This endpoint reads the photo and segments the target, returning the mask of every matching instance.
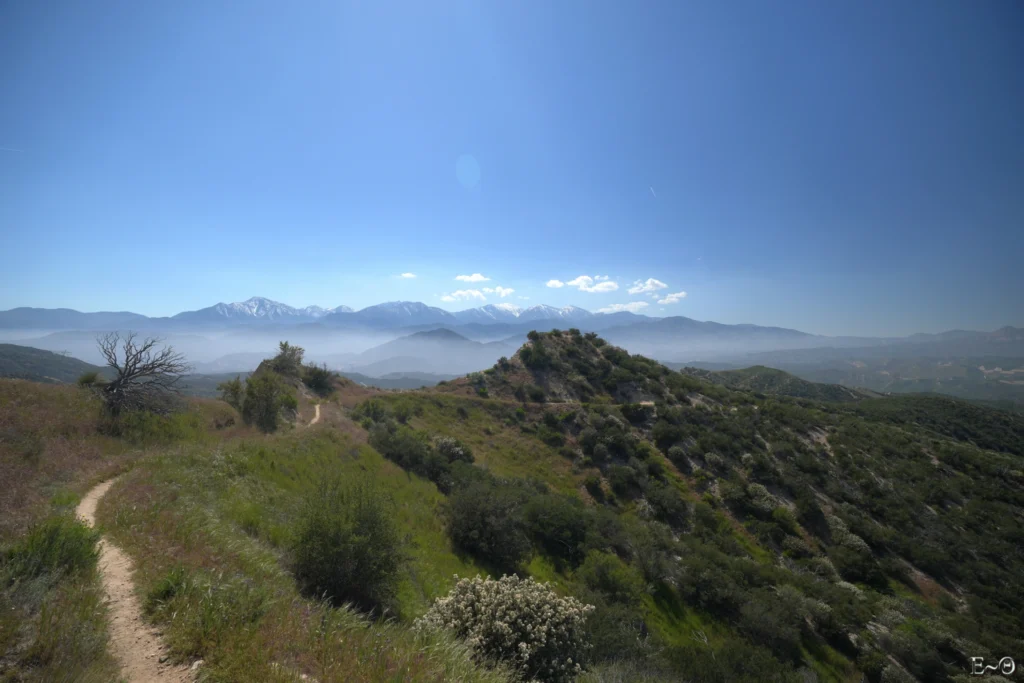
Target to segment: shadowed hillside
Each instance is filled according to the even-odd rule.
[[[104,372],[103,368],[61,354],[29,347],[9,344],[0,344],[0,377],[26,379],[39,382],[58,383],[73,383],[86,372]]]
[[[856,401],[866,398],[879,396],[879,394],[865,390],[854,389],[834,384],[823,384],[807,381],[783,371],[763,366],[755,366],[750,368],[735,370],[712,371],[689,367],[684,368],[680,371],[688,375],[702,379],[734,389],[781,395],[815,400],[841,402]]]

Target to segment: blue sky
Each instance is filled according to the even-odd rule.
[[[891,334],[1024,324],[1024,5],[1015,0],[863,2],[408,2],[253,2],[13,2],[0,5],[0,310],[21,305],[166,314],[261,295],[295,305],[366,305],[394,299],[419,300],[453,310],[483,303],[477,298],[442,301],[451,292],[477,290],[490,302],[573,304],[592,309],[645,302],[644,313],[787,326],[824,334]],[[655,297],[627,290],[652,278],[667,285]],[[572,281],[582,275],[595,279],[589,286],[546,287],[548,280]],[[486,282],[456,281],[477,272]],[[483,288],[515,290],[502,297]]]

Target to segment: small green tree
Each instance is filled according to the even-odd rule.
[[[246,382],[244,403],[242,410],[243,420],[248,424],[253,424],[263,431],[269,433],[277,430],[280,411],[285,405],[293,404],[294,400],[281,380],[272,374],[263,373],[252,377]]]
[[[245,396],[245,386],[240,377],[236,376],[235,378],[218,384],[217,390],[221,392],[221,399],[240,411],[242,410],[243,400]]]
[[[286,341],[279,342],[279,353],[272,361],[272,366],[275,371],[284,375],[296,377],[301,374],[304,354],[304,348],[292,345]]]
[[[362,610],[383,612],[393,608],[400,576],[406,562],[405,542],[394,519],[393,506],[389,497],[364,480],[344,487],[337,479],[322,484],[315,495],[310,498],[298,522],[292,549],[296,576],[308,593],[329,598],[336,605],[351,603]]]

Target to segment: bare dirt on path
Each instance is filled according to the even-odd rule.
[[[320,410],[321,408],[318,402],[315,406],[315,414],[313,418],[309,424],[311,426],[317,423],[320,419]]]
[[[99,569],[103,586],[109,600],[111,646],[113,655],[122,667],[122,675],[131,683],[185,683],[193,680],[188,667],[166,663],[168,654],[157,630],[143,619],[141,606],[134,592],[132,580],[132,565],[129,557],[103,537],[99,543]],[[114,482],[113,478],[98,485],[87,493],[78,506],[76,512],[90,527],[95,525],[95,514],[98,503]]]

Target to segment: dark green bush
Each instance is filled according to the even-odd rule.
[[[689,517],[689,509],[679,490],[670,484],[657,482],[649,485],[644,494],[646,499],[653,509],[656,518],[677,529],[685,526]]]
[[[456,470],[456,478],[461,484],[450,498],[449,505],[448,531],[453,543],[457,548],[493,565],[500,570],[513,571],[518,569],[530,553],[530,541],[525,531],[522,516],[522,507],[530,494],[525,488],[498,482],[483,474],[470,472],[473,468],[463,467]],[[464,483],[463,477],[474,477],[475,481]]]
[[[523,511],[528,531],[546,555],[554,559],[557,563],[566,562],[575,565],[582,561],[585,553],[591,519],[590,510],[577,498],[553,494],[532,497],[526,504]]]
[[[532,402],[539,403],[543,403],[546,397],[543,389],[536,385],[528,385],[526,389],[527,395]]]
[[[302,367],[302,379],[303,383],[319,396],[328,396],[333,390],[332,380],[335,374],[327,369],[326,365],[318,366],[314,364],[308,364]]]
[[[242,409],[243,418],[247,424],[253,424],[265,432],[273,432],[278,428],[280,412],[283,408],[295,405],[295,398],[286,386],[276,375],[269,373],[262,373],[251,377],[247,381],[244,402]]]
[[[592,550],[587,553],[583,562],[575,572],[575,577],[590,589],[600,593],[610,602],[633,606],[639,604],[644,588],[642,579],[638,572],[613,554],[596,550]]]
[[[319,597],[326,596],[336,605],[351,603],[363,610],[383,612],[394,608],[398,584],[406,559],[403,540],[393,516],[393,506],[385,493],[364,482],[343,486],[338,480],[321,484],[315,495],[311,496],[297,523],[292,550],[296,576],[308,594]]]

